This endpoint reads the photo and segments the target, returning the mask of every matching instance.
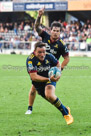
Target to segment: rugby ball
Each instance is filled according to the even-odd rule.
[[[50,69],[48,73],[48,75],[49,77],[54,76],[56,78],[61,75],[61,69],[60,71],[57,67],[54,67],[50,68]]]

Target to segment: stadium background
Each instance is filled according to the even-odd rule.
[[[47,1],[42,0],[38,1],[39,0],[32,1],[34,0],[20,0],[19,2],[16,0],[10,1],[12,0],[6,0],[8,1],[2,0],[4,1],[0,1],[0,43],[1,53],[12,53],[12,52],[20,54],[29,54],[29,51],[27,50],[26,49],[31,49],[31,52],[33,49],[34,41],[41,40],[40,38],[34,30],[34,22],[36,18],[37,14],[37,10],[42,7],[45,6],[45,12],[43,17],[41,21],[42,26],[49,32],[50,31],[50,27],[51,22],[55,20],[59,21],[62,25],[61,37],[67,45],[70,51],[75,51],[76,51],[75,55],[85,55],[90,56],[88,51],[90,51],[91,49],[91,0],[55,0],[45,0]],[[73,53],[71,52],[70,55],[73,56]],[[81,51],[85,51],[86,53],[85,54]],[[10,49],[11,50],[6,50],[6,49]],[[16,49],[20,49],[20,51],[18,50]],[[25,52],[24,49],[26,50]]]

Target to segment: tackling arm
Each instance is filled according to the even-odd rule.
[[[68,63],[70,59],[69,56],[62,57],[64,58],[64,59],[61,65],[61,70],[65,69],[64,68]]]
[[[56,66],[60,71],[61,68],[61,64],[58,62]]]

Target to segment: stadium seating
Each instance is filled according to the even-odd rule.
[[[67,45],[70,51],[71,50],[79,50],[77,49],[84,50],[91,50],[91,21],[89,20],[87,20],[87,22],[83,24],[78,21],[72,21],[69,23],[64,21],[63,23],[59,18],[59,22],[61,23],[62,27],[61,33],[60,36],[64,41]],[[12,43],[12,42],[21,43],[25,41],[32,42],[30,41],[34,41],[41,40],[41,39],[35,31],[33,29],[34,25],[33,22],[31,26],[31,24],[24,23],[26,22],[22,22],[18,23],[17,22],[13,23],[0,23],[0,42],[3,42],[1,41],[7,42],[8,41]],[[17,47],[22,49],[25,48],[31,48],[28,45],[29,44],[24,44],[28,46],[26,46],[26,47],[22,44],[18,45]],[[11,48],[14,46],[12,45],[13,46],[9,45],[11,46],[6,46],[6,43],[5,43],[3,47],[7,48]],[[49,32],[50,30],[51,29],[43,26],[46,31]],[[0,47],[2,47],[2,44],[0,43]],[[16,48],[15,45],[14,48]]]

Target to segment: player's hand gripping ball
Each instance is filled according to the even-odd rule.
[[[54,76],[56,78],[60,76],[61,74],[61,69],[60,71],[57,67],[53,67],[49,70],[48,74],[49,78],[52,76]]]

